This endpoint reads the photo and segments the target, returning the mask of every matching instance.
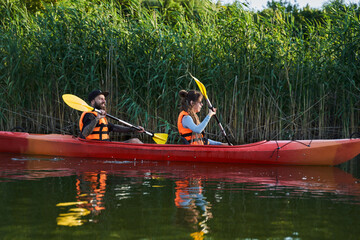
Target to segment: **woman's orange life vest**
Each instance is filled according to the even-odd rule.
[[[110,141],[108,125],[108,122],[106,118],[101,118],[98,122],[93,130],[90,135],[89,135],[84,139],[91,140],[95,140]],[[94,114],[95,116],[96,117],[98,113],[93,111],[91,112],[83,112],[80,118],[79,123],[80,130],[82,133],[83,125],[83,120],[84,116],[88,113]]]
[[[195,145],[205,145],[203,144],[208,142],[207,141],[204,137],[203,134],[195,133],[190,129],[189,128],[185,128],[182,124],[182,121],[183,117],[189,115],[186,111],[182,111],[179,115],[177,124],[179,132],[183,138],[184,137],[190,144]]]
[[[185,207],[189,207],[189,205],[193,204],[194,200],[198,199],[201,194],[202,197],[202,184],[201,179],[194,179],[190,181],[188,180],[179,180],[175,182],[176,184],[175,190],[176,190],[175,194],[175,198],[174,200],[176,207],[182,208]]]

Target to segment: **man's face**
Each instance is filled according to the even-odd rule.
[[[98,95],[95,99],[91,101],[91,105],[95,108],[101,110],[106,110],[106,100],[104,95],[103,94],[99,94],[101,95]]]

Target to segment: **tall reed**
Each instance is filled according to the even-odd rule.
[[[40,13],[30,14],[24,8],[2,1],[1,12],[5,18],[0,25],[0,95],[0,129],[5,131],[19,125],[31,132],[55,132],[77,134],[77,123],[80,114],[66,106],[61,99],[62,94],[71,93],[86,99],[88,93],[97,87],[111,92],[108,103],[110,113],[154,131],[171,133],[171,142],[177,142],[176,124],[179,101],[178,92],[182,89],[193,89],[198,88],[189,76],[188,71],[201,80],[206,87],[211,100],[218,110],[218,115],[232,141],[238,143],[249,142],[265,139],[287,139],[348,137],[351,132],[358,131],[360,119],[359,111],[360,89],[358,84],[360,64],[359,57],[360,37],[359,17],[356,10],[348,8],[324,10],[325,19],[323,23],[311,22],[299,26],[292,14],[281,10],[270,11],[267,15],[246,10],[238,3],[225,7],[215,6],[195,15],[181,13],[169,15],[155,9],[146,8],[136,1],[127,8],[126,15],[121,6],[113,2],[87,5],[83,2],[73,3],[65,2],[56,6],[50,6]],[[223,140],[216,123],[212,121],[206,130],[212,139]]]

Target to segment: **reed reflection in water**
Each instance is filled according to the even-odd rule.
[[[0,226],[0,235],[10,238],[26,239],[30,237],[44,239],[53,236],[54,230],[59,237],[85,238],[122,239],[241,239],[250,238],[335,239],[342,237],[349,239],[359,236],[360,230],[350,226],[355,224],[360,211],[360,189],[359,180],[336,167],[253,166],[249,165],[183,163],[170,163],[106,160],[43,158],[30,158],[26,156],[5,156],[0,156],[0,190],[3,196],[0,202],[3,207],[3,221]],[[24,226],[15,233],[11,229],[15,226]],[[26,215],[21,219],[12,216],[22,216],[25,208]],[[41,218],[36,218],[39,211],[43,213]],[[15,195],[19,191],[23,195]],[[42,234],[39,238],[39,228]]]

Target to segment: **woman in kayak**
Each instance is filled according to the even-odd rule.
[[[192,90],[190,91],[182,90],[178,93],[181,98],[181,111],[178,117],[177,125],[179,132],[183,138],[184,142],[195,145],[220,145],[224,143],[211,140],[205,138],[203,132],[205,128],[210,120],[212,116],[216,114],[216,108],[214,108],[215,112],[209,109],[209,113],[201,123],[197,114],[201,109],[203,105],[202,101],[203,97],[200,91]]]

